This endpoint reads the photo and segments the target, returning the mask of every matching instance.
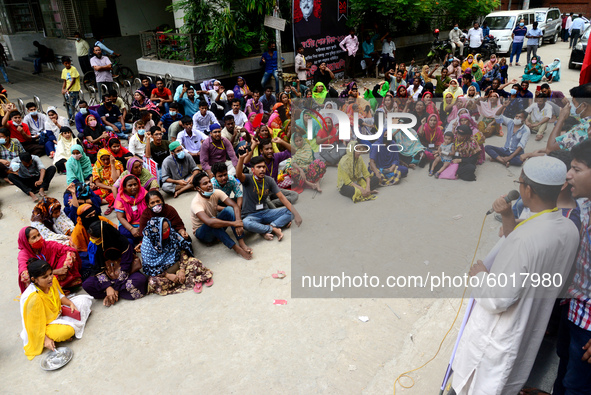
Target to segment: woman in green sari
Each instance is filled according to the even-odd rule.
[[[317,82],[314,87],[313,91],[312,92],[312,96],[319,106],[323,104],[328,93],[328,91],[325,85],[321,82]]]
[[[314,153],[308,141],[299,133],[294,133],[291,142],[294,152],[291,158],[287,160],[286,167],[286,172],[290,174],[293,183],[291,188],[299,193],[306,187],[322,192],[319,183],[326,171],[326,163],[319,159],[314,159]]]
[[[525,67],[523,76],[522,77],[522,81],[526,81],[536,83],[540,81],[544,75],[544,70],[540,60],[539,56],[534,56],[530,61]]]
[[[380,179],[375,176],[371,177],[366,165],[361,157],[361,150],[356,151],[357,141],[353,140],[348,145],[346,154],[340,161],[338,167],[338,176],[337,187],[341,195],[351,198],[356,203],[376,199],[378,192],[376,189],[380,183]]]
[[[477,83],[480,84],[483,78],[483,72],[481,68],[478,63],[473,63],[471,67],[472,73],[472,75]]]

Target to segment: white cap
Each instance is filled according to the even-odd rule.
[[[524,174],[532,181],[542,185],[555,186],[563,185],[566,181],[567,168],[563,161],[556,158],[548,156],[540,156],[531,158],[524,163],[523,170]]]
[[[230,94],[234,94],[233,90],[227,90],[226,93],[226,95]]]

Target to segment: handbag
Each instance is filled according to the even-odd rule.
[[[440,173],[439,178],[440,179],[450,179],[454,180],[457,178],[456,174],[459,167],[459,164],[453,163],[444,170],[444,171]]]

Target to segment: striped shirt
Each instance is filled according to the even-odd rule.
[[[575,273],[572,284],[569,289],[569,296],[571,297],[568,315],[568,319],[576,325],[586,330],[591,330],[591,240],[590,233],[591,229],[590,224],[591,201],[587,200],[580,204],[581,212],[581,240],[575,263]]]

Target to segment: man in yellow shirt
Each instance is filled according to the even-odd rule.
[[[63,80],[62,93],[66,98],[69,119],[73,120],[76,112],[75,109],[79,100],[80,82],[80,75],[75,67],[71,65],[71,59],[68,57],[63,57],[62,62],[65,68],[62,71],[61,79]]]
[[[81,34],[77,31],[74,35],[76,40],[75,44],[76,46],[76,51],[81,70],[84,75],[87,72],[92,70],[90,63],[89,53],[90,49],[89,45],[87,41],[81,38]]]

